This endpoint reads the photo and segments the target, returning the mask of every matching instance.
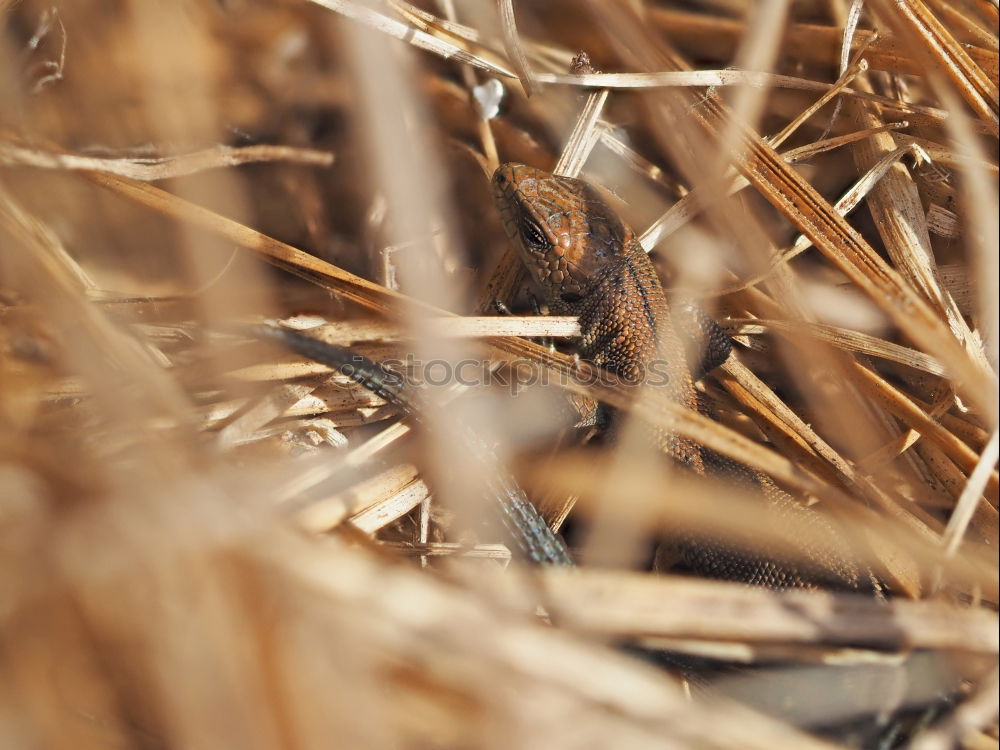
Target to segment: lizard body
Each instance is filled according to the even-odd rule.
[[[580,356],[635,385],[655,366],[664,374],[669,397],[679,404],[702,412],[691,372],[700,375],[726,360],[732,345],[719,326],[686,308],[673,315],[654,267],[632,231],[588,183],[519,164],[503,164],[493,174],[493,194],[506,231],[553,314],[578,315],[581,331]],[[652,437],[660,449],[682,465],[702,475],[709,470],[737,481],[758,485],[768,502],[761,511],[774,515],[776,523],[789,514],[801,514],[818,530],[821,541],[802,551],[801,559],[783,560],[760,555],[748,545],[743,550],[713,540],[680,538],[661,545],[661,558],[678,557],[684,565],[703,575],[782,588],[823,586],[846,589],[872,588],[873,576],[852,561],[846,539],[825,516],[802,506],[765,476],[698,446],[694,442],[658,429]],[[704,356],[692,366],[682,337],[704,339]]]
[[[519,250],[530,275],[542,291],[551,313],[578,316],[582,334],[579,347],[580,357],[602,367],[632,386],[642,382],[653,362],[662,367],[663,380],[672,400],[689,408],[697,409],[697,398],[682,341],[673,327],[667,300],[654,268],[632,232],[589,184],[579,180],[558,177],[524,165],[508,164],[500,166],[493,178],[494,194],[506,231]],[[704,467],[700,450],[691,441],[660,431],[654,436],[661,448],[675,459],[701,472]]]
[[[522,165],[508,164],[499,167],[493,179],[494,196],[506,229],[552,312],[578,316],[582,333],[579,354],[630,385],[639,385],[655,365],[671,399],[687,407],[702,411],[693,380],[728,358],[732,345],[720,327],[698,311],[683,306],[672,311],[652,264],[632,232],[589,184]],[[760,555],[751,545],[742,548],[710,539],[679,537],[661,543],[659,558],[679,558],[683,564],[701,575],[780,588],[823,586],[844,589],[878,588],[871,575],[842,553],[850,547],[839,532],[824,516],[803,507],[766,477],[668,431],[653,429],[651,437],[657,447],[683,466],[702,475],[711,471],[746,484],[756,484],[769,502],[760,511],[773,515],[775,524],[790,514],[800,514],[818,529],[820,540],[794,559],[784,560]],[[525,558],[542,565],[571,565],[569,554],[511,477],[500,470],[486,482],[510,544]],[[287,329],[260,327],[257,332],[309,358],[334,367],[420,421],[420,409],[393,375],[377,364],[348,350]],[[703,356],[691,357],[685,349],[684,336],[705,341]],[[487,450],[471,434],[466,442],[474,452]]]

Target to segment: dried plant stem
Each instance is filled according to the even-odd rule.
[[[738,641],[752,643],[773,642],[836,646],[858,646],[900,649],[923,647],[994,654],[998,651],[996,614],[978,609],[965,609],[937,602],[894,601],[890,606],[862,597],[813,592],[786,592],[778,595],[729,583],[693,580],[679,577],[653,577],[622,572],[582,571],[577,576],[554,570],[543,577],[552,613],[575,628],[609,637],[634,636],[656,636]],[[699,614],[706,606],[717,607],[718,616],[706,619]]]
[[[99,158],[27,147],[13,143],[0,143],[0,164],[29,166],[39,168],[62,170],[96,170],[144,181],[156,181],[194,174],[205,170],[229,167],[252,163],[281,161],[319,166],[331,166],[335,156],[328,152],[282,146],[262,145],[234,148],[224,146],[176,156],[144,159],[128,158]]]
[[[913,48],[919,51],[924,59],[924,64],[931,69],[942,70],[969,105],[988,126],[995,137],[1000,135],[1000,123],[998,119],[998,107],[1000,103],[997,85],[986,76],[981,69],[921,0],[880,0],[875,4],[880,10],[880,15],[900,37],[911,40]]]

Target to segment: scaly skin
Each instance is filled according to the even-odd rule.
[[[675,329],[664,291],[649,259],[630,228],[626,226],[588,183],[558,176],[524,165],[504,164],[493,176],[494,197],[505,227],[552,313],[578,316],[582,333],[579,356],[604,368],[631,384],[639,384],[654,361],[659,365],[672,400],[696,410],[697,398],[682,342]],[[654,436],[662,449],[677,460],[701,473],[704,468],[701,452],[693,442],[661,431]]]
[[[675,402],[701,412],[682,336],[705,339],[705,357],[693,370],[700,375],[727,359],[731,344],[718,327],[686,309],[673,316],[653,266],[631,230],[588,183],[519,164],[503,164],[494,172],[492,192],[506,230],[553,314],[578,315],[582,331],[579,356],[635,385],[654,363],[667,374],[667,393]],[[852,563],[849,543],[825,516],[805,508],[763,475],[704,449],[689,440],[657,430],[652,439],[673,459],[698,473],[712,472],[759,487],[769,502],[762,510],[778,521],[794,513],[816,528],[819,541],[802,550],[802,554],[787,560],[761,556],[749,544],[740,548],[710,540],[680,538],[661,545],[660,558],[675,558],[702,575],[781,588],[820,586],[853,590],[878,588],[870,573]]]

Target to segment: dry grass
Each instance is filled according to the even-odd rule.
[[[997,2],[990,0],[610,2],[275,0],[72,2],[1,2],[0,272],[0,744],[44,748],[497,747],[998,747],[997,206]],[[523,275],[490,205],[487,177],[499,161],[520,161],[600,184],[654,255],[671,294],[697,297],[736,337],[737,356],[700,385],[718,420],[593,382],[593,368],[520,336],[573,338],[573,319],[489,318],[495,299],[526,312]],[[810,530],[772,528],[748,493],[681,475],[655,456],[567,449],[553,427],[565,391],[597,397],[757,467],[842,521],[891,594],[887,602],[813,591],[779,594],[687,577],[583,567],[573,571],[525,570],[477,522],[484,478],[460,443],[467,424],[493,442],[553,523],[591,518],[588,534],[576,536],[580,560],[636,561],[651,529],[682,528],[796,554]],[[504,383],[532,362],[564,388],[430,388],[436,404],[419,430],[338,374],[233,334],[232,323],[277,318],[378,359],[469,360]],[[733,665],[690,685],[678,671],[629,656],[621,645]]]

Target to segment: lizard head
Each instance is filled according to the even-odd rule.
[[[558,302],[571,305],[586,296],[605,268],[617,263],[633,236],[614,211],[591,186],[580,180],[559,176],[521,164],[506,163],[497,168],[492,181],[494,198],[509,238],[514,243],[534,280],[543,290],[549,303]]]

